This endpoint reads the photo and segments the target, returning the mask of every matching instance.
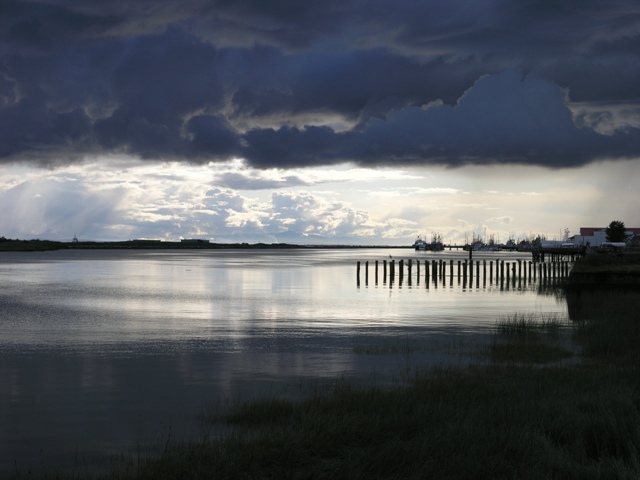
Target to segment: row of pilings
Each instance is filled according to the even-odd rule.
[[[405,280],[409,286],[414,281],[419,284],[423,278],[427,286],[431,283],[445,283],[448,278],[451,284],[454,278],[463,283],[471,283],[475,280],[476,284],[482,283],[509,283],[516,280],[535,281],[561,280],[568,278],[572,263],[568,261],[542,262],[536,262],[523,260],[509,261],[498,260],[494,261],[452,260],[426,260],[422,261],[409,259],[406,262],[402,259],[397,262],[393,260],[387,260],[371,262],[373,282],[378,285],[380,281],[385,285],[393,286],[396,282],[401,286]],[[361,285],[362,277],[365,285],[369,285],[370,271],[370,261],[361,262],[357,261],[357,286]]]

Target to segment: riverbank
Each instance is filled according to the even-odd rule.
[[[590,286],[602,287],[609,286],[636,286],[640,287],[640,252],[617,254],[619,255],[596,253],[588,255],[576,261],[569,275],[568,284],[571,287]]]

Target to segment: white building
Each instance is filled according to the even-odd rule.
[[[606,234],[606,227],[602,228],[596,227],[580,227],[580,235],[574,235],[571,239],[572,243],[577,246],[587,246],[596,247],[607,241]],[[626,228],[625,232],[627,237],[640,234],[640,228]]]

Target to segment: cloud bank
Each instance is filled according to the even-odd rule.
[[[25,1],[5,0],[0,15],[0,161],[56,166],[108,155],[128,155],[154,162],[175,161],[202,164],[242,159],[250,166],[266,169],[327,165],[352,162],[365,166],[405,165],[528,164],[555,168],[579,166],[601,159],[623,159],[640,157],[640,5],[634,0],[563,2],[488,0],[460,3],[429,0],[367,1],[283,2],[186,0],[98,1]]]

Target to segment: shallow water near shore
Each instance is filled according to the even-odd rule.
[[[409,249],[290,249],[284,250],[97,250],[20,253],[0,253],[0,473],[58,468],[81,470],[109,464],[112,455],[137,452],[146,444],[162,444],[168,440],[200,435],[199,413],[209,405],[266,396],[300,397],[344,379],[360,384],[392,384],[420,366],[465,364],[486,361],[473,353],[484,344],[498,317],[520,312],[566,316],[568,306],[561,296],[541,293],[539,282],[523,278],[506,284],[490,279],[462,282],[455,274],[435,283],[417,275],[392,284],[382,277],[382,260],[456,260],[467,258],[462,252],[419,253]],[[525,253],[474,253],[474,260],[504,261],[531,260]],[[356,262],[369,262],[368,275],[362,270],[358,284]],[[381,262],[377,282],[373,267],[375,260]]]

